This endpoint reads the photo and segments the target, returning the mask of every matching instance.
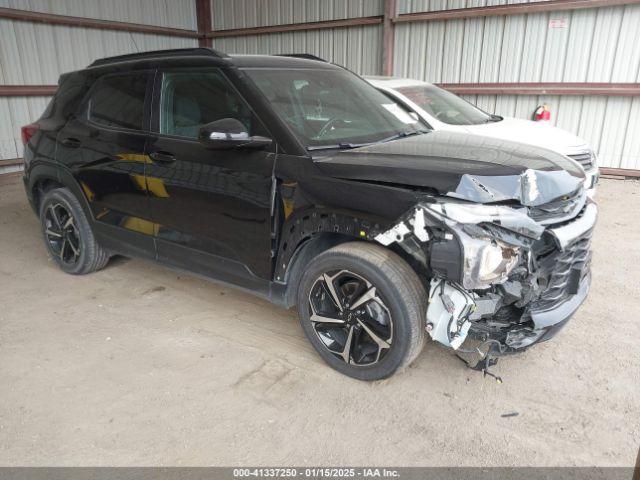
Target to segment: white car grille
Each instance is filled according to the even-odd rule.
[[[571,158],[581,164],[581,165],[585,171],[593,170],[594,166],[594,156],[593,152],[589,151],[585,151],[577,154],[573,154],[567,155]]]

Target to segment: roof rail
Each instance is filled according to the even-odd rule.
[[[195,56],[208,55],[220,58],[229,58],[226,54],[210,48],[199,47],[195,48],[190,48],[174,49],[151,51],[128,54],[102,58],[96,60],[87,67],[93,67],[133,60],[144,59],[150,59],[162,57],[185,56]]]
[[[320,57],[311,54],[301,53],[293,53],[291,54],[277,54],[276,56],[288,57],[305,59],[310,60],[320,61],[323,62],[328,63],[326,60]]]

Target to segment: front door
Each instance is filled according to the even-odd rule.
[[[190,70],[160,70],[156,80],[153,119],[154,129],[157,133],[149,142],[150,162],[147,166],[147,182],[153,220],[159,226],[156,233],[158,258],[162,261],[249,288],[266,291],[271,273],[271,211],[270,207],[274,150],[209,150],[197,140],[200,126],[224,118],[235,118],[245,125],[250,135],[269,135],[220,69]]]

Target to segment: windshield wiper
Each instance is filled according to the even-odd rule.
[[[417,130],[413,131],[404,131],[392,136],[373,143],[382,143],[398,139],[405,138],[416,135],[420,135],[422,134],[429,133],[429,130]]]
[[[431,130],[422,131],[424,130],[417,130],[415,131],[409,131],[401,132],[392,136],[373,142],[357,144],[347,142],[343,142],[336,144],[332,145],[314,146],[308,146],[306,150],[312,151],[321,150],[340,149],[342,150],[358,148],[391,141],[394,140],[420,134],[429,133]]]
[[[357,144],[345,142],[341,142],[341,143],[333,145],[309,146],[306,149],[310,151],[323,150],[339,149],[344,150],[357,148],[365,146],[371,145],[372,143]]]

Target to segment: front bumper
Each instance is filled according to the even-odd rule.
[[[551,310],[541,311],[531,311],[531,325],[523,329],[515,329],[505,335],[501,332],[487,333],[486,330],[478,329],[476,325],[472,325],[464,342],[456,352],[459,357],[470,367],[477,370],[485,370],[489,366],[495,364],[498,358],[504,356],[518,354],[537,344],[551,339],[560,332],[573,316],[585,300],[590,288],[590,275],[586,275],[581,282],[578,292],[570,297],[563,303]],[[516,338],[509,338],[512,334]]]
[[[529,262],[516,267],[505,283],[495,285],[487,290],[464,290],[461,285],[442,280],[432,280],[427,315],[427,329],[433,339],[452,348],[472,367],[486,363],[489,359],[522,351],[536,344],[550,339],[562,329],[586,299],[590,288],[590,241],[597,218],[597,205],[589,200],[578,216],[570,221],[547,227],[542,237],[531,245]]]
[[[586,299],[590,289],[591,276],[587,274],[580,283],[577,293],[570,296],[562,303],[552,309],[543,311],[531,310],[530,315],[530,323],[523,329],[515,329],[505,335],[501,332],[488,333],[484,330],[475,329],[472,324],[469,333],[469,344],[463,344],[462,349],[477,348],[473,343],[479,340],[492,346],[489,350],[490,356],[498,356],[516,353],[524,350],[538,343],[550,340],[566,325]]]

